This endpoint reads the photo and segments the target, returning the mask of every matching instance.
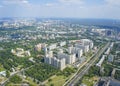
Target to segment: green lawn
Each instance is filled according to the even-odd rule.
[[[48,81],[45,85],[46,86],[63,86],[63,85],[66,81],[66,80],[72,76],[71,74],[69,77],[62,76],[64,75],[58,75],[60,76],[55,76],[55,77],[50,80],[52,81]]]
[[[31,78],[27,77],[26,80],[27,81],[29,82],[30,86],[36,86],[38,85],[34,82],[33,81]]]
[[[90,77],[92,78],[85,76],[84,76],[82,80],[82,83],[87,85],[88,86],[93,86],[95,83],[96,81],[97,83],[98,77]]]
[[[29,78],[25,78],[27,79],[22,81],[23,82],[29,83],[30,86],[39,86]],[[6,86],[22,86],[19,84],[15,84],[11,82],[8,82]]]
[[[1,64],[0,65],[0,71],[4,71],[5,70]]]
[[[0,83],[4,81],[5,80],[7,79],[4,77],[0,77]]]
[[[93,54],[93,52],[91,51],[88,52],[84,55],[88,58],[92,56]]]

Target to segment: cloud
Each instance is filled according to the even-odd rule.
[[[29,4],[28,0],[4,0],[3,3],[3,4],[7,5],[12,4]]]
[[[28,4],[29,2],[27,0],[23,0],[22,3]]]
[[[42,2],[43,0],[11,0],[0,0],[0,1],[4,2],[0,4],[0,16],[16,16],[29,17],[27,16],[34,17],[68,17],[85,18],[119,18],[120,20],[120,11],[119,13],[120,7],[119,9],[120,4],[120,0],[101,0],[102,4],[97,1],[99,0],[91,0],[91,2],[90,2],[87,0],[46,0],[43,2]],[[94,2],[95,1],[97,2]],[[2,6],[4,7],[1,7]]]
[[[58,3],[46,3],[45,6],[51,6],[49,7],[54,6]]]
[[[59,0],[59,2],[66,4],[83,4],[84,3],[83,0]]]
[[[105,0],[108,5],[120,6],[120,0]]]

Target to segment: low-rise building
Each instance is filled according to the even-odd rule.
[[[40,51],[41,51],[42,46],[40,42],[39,44],[35,45],[35,50]]]
[[[61,46],[65,46],[66,45],[66,41],[62,42],[60,42],[59,45]]]
[[[109,55],[108,58],[108,62],[113,62],[114,58],[114,56],[113,55]]]
[[[31,54],[29,50],[25,51],[23,50],[25,49],[19,48],[15,48],[17,49],[13,49],[12,48],[11,53],[19,57],[31,56]]]
[[[100,79],[96,85],[93,86],[120,86],[120,81],[117,80],[109,77],[105,77],[107,78],[100,78]]]
[[[1,71],[0,74],[0,76],[4,76],[5,78],[6,74],[6,71]]]
[[[52,44],[49,46],[48,47],[49,50],[55,49],[57,46],[57,44],[55,43],[53,44]]]

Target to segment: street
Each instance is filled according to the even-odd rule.
[[[34,65],[31,66],[26,68],[19,71],[17,71],[10,75],[10,77],[0,84],[0,86],[5,86],[5,85],[9,80],[12,76],[13,76],[26,70],[34,66]]]

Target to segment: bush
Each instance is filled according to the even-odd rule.
[[[20,76],[16,75],[14,75],[14,76],[10,78],[10,81],[13,83],[21,83],[22,79]]]

